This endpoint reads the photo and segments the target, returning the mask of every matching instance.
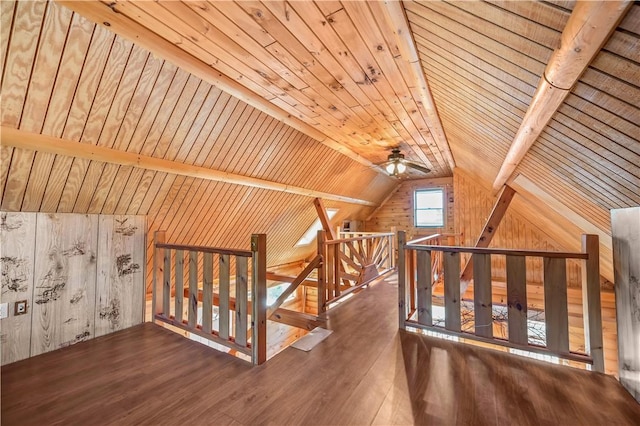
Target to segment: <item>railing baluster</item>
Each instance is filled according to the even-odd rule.
[[[406,328],[407,311],[406,282],[406,268],[407,268],[405,256],[405,251],[406,235],[404,231],[397,231],[398,247],[398,282],[399,326],[400,329],[405,330]]]
[[[157,247],[157,244],[165,243],[165,231],[155,231],[154,236],[154,243],[155,249],[153,262],[154,266],[153,275],[152,300],[152,321],[155,322],[155,315],[162,313],[162,306],[164,283],[164,253],[165,249]]]
[[[444,260],[443,270],[444,278],[445,304],[445,328],[452,331],[461,332],[460,286],[460,253],[454,253],[448,252],[443,254]]]
[[[326,231],[320,230],[317,235],[317,251],[322,257],[322,264],[318,269],[317,306],[317,313],[320,314],[326,311],[326,302],[327,298],[326,289],[326,271],[328,259],[327,258],[327,247],[325,243],[326,237]]]
[[[431,252],[427,251],[419,251],[417,254],[417,299],[418,321],[420,324],[427,325],[432,325],[432,291]]]
[[[335,272],[334,261],[335,263],[334,255],[335,251],[334,251],[332,246],[327,245],[326,256],[326,262],[327,266],[325,270],[327,274],[326,278],[328,294],[328,300],[335,298],[335,282],[339,280],[339,278],[335,276]]]
[[[235,339],[236,343],[242,346],[246,346],[247,342],[248,318],[247,306],[248,286],[248,262],[246,257],[242,257],[236,256],[236,281],[235,285],[236,289],[236,299],[235,303],[236,321]]]
[[[514,256],[506,255],[507,292],[508,318],[508,337],[510,342],[524,345],[528,344],[527,311],[526,276],[526,257],[522,256]]]
[[[192,329],[196,327],[197,322],[198,292],[197,260],[198,252],[196,251],[189,251],[189,295],[188,318],[188,326]]]
[[[163,282],[163,292],[162,313],[166,318],[170,318],[170,309],[171,287],[171,249],[164,249],[164,259]]]
[[[491,257],[487,254],[475,254],[472,256],[474,272],[474,300],[475,332],[476,335],[489,338],[493,338],[492,302],[491,277]]]
[[[569,353],[568,311],[567,300],[566,269],[566,259],[562,258],[552,258],[544,257],[544,285],[545,317],[547,346],[551,351]]]
[[[341,277],[341,269],[340,248],[339,244],[334,244],[333,247],[334,253],[333,257],[334,265],[334,275],[335,279],[334,281],[335,285],[334,292],[334,297],[338,297],[341,291],[340,286],[342,280]]]
[[[183,316],[184,284],[184,254],[183,250],[175,250],[175,311],[175,320],[181,324],[183,320]]]
[[[230,288],[230,256],[226,254],[221,254],[219,257],[219,336],[224,339],[228,339],[230,330],[230,308],[229,304]]]
[[[202,312],[202,329],[204,333],[212,333],[212,321],[213,313],[212,315],[213,297],[213,253],[203,253],[203,291],[202,304],[203,308]]]

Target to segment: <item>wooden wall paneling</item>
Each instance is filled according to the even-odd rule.
[[[7,53],[11,31],[12,29],[16,6],[16,2],[13,0],[10,0],[0,3],[0,82],[4,73],[5,60]]]
[[[1,303],[8,303],[9,317],[2,319],[0,339],[2,345],[1,358],[1,365],[3,365],[29,357],[30,351],[31,326],[34,303],[33,295],[34,283],[34,260],[36,241],[36,213],[22,213],[0,212],[0,245],[2,249],[2,256],[0,260],[1,276]],[[14,316],[14,303],[22,300],[27,300],[27,315]]]
[[[42,131],[49,106],[52,96],[58,68],[62,66],[61,61],[73,14],[66,9],[50,4],[46,12],[36,56],[23,111],[20,126],[22,130],[38,133]],[[15,201],[24,205],[24,210],[31,211],[38,211],[41,199],[30,199],[29,183],[33,184],[34,180],[41,185],[46,185],[47,173],[47,168],[53,161],[54,156],[50,154],[27,151],[20,154],[30,157],[31,161],[24,162],[30,166],[14,172],[14,177],[23,180],[21,192],[24,191],[24,199]],[[60,115],[65,115],[65,111],[60,111]]]
[[[143,322],[143,312],[145,285],[144,279],[146,222],[144,216],[100,216],[98,220],[98,270],[95,301],[96,305],[95,314],[95,337],[133,326]]]
[[[31,346],[31,356],[33,356],[91,338],[94,334],[96,275],[97,270],[96,257],[98,241],[98,216],[83,215],[40,214],[37,221],[38,244],[35,255],[35,278]]]
[[[15,16],[11,30],[10,39],[12,41],[7,50],[3,68],[2,83],[2,108],[0,112],[1,121],[3,125],[19,128],[30,79],[30,75],[33,68],[39,37],[39,32],[46,10],[46,3],[40,2],[19,2],[16,6]],[[22,180],[12,177],[12,170],[21,170],[25,163],[30,163],[30,158],[24,158],[28,153],[18,150],[12,150],[11,164],[6,164],[7,173],[3,187],[3,197],[1,206],[3,210],[19,210],[22,201],[24,188],[23,183],[26,179],[22,175]]]
[[[87,143],[97,144],[101,138],[109,138],[111,133],[109,125],[105,126],[109,122],[108,118],[111,111],[112,104],[122,93],[123,89],[119,88],[121,82],[135,72],[131,72],[125,77],[125,71],[130,55],[133,50],[133,44],[119,37],[113,37],[113,42],[109,45],[107,62],[103,67],[103,74],[111,78],[101,79],[85,124],[80,140]],[[74,204],[73,211],[77,213],[88,213],[93,193],[99,182],[104,167],[103,163],[75,158],[71,167],[78,170],[70,173],[85,175],[82,184],[79,188]],[[105,28],[100,32],[96,29],[97,34],[108,32]],[[100,41],[100,37],[97,37],[96,43]],[[71,195],[65,196],[63,193],[63,198],[67,198]],[[103,41],[103,46],[109,44]]]
[[[614,246],[616,316],[618,339],[619,371],[620,382],[631,394],[635,399],[640,401],[640,337],[640,323],[638,315],[638,295],[640,291],[640,284],[637,278],[640,274],[639,268],[640,244],[638,237],[640,230],[640,208],[635,207],[631,208],[612,210],[611,215]]]

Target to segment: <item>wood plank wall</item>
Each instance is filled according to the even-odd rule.
[[[2,365],[63,347],[138,324],[143,321],[144,301],[145,217],[139,216],[127,216],[1,212],[0,235],[2,246],[2,302],[9,302],[9,317],[2,320]],[[27,301],[27,314],[14,316],[14,301]]]
[[[406,230],[408,239],[425,236],[437,233],[453,233],[455,228],[454,211],[454,190],[452,178],[434,178],[402,181],[397,189],[365,222],[365,231],[370,232],[390,232],[393,226],[398,230]],[[445,202],[445,226],[441,228],[418,228],[414,226],[413,206],[414,202],[414,192],[418,189],[428,189],[431,188],[440,188],[444,190]]]

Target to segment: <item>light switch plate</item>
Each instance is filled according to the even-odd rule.
[[[1,303],[0,306],[0,319],[3,319],[8,317],[8,303]]]

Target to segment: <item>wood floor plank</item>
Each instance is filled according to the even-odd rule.
[[[149,323],[5,366],[2,370],[1,416],[4,424],[383,424],[634,424],[640,416],[640,407],[613,377],[523,358],[504,353],[397,330],[396,277],[392,276],[373,285],[328,313],[328,326],[334,333],[308,353],[288,347],[259,368]]]

